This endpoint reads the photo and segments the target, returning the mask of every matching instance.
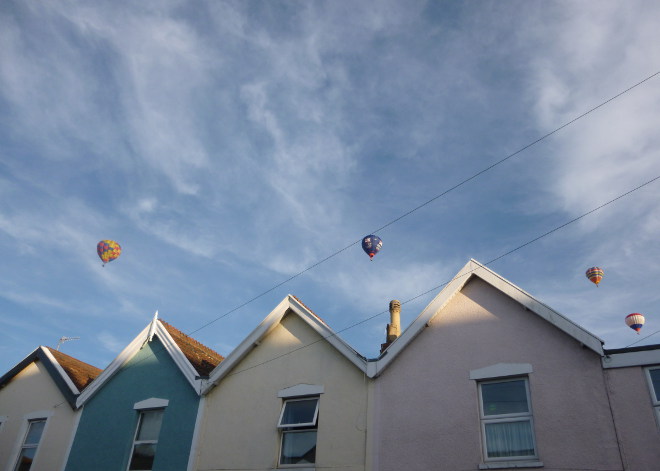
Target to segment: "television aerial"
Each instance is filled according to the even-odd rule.
[[[65,342],[73,340],[77,340],[81,338],[79,337],[68,337],[64,336],[59,339],[58,344],[56,350],[59,351],[60,345]]]

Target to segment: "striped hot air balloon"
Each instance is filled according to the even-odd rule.
[[[626,325],[628,325],[631,329],[635,330],[638,334],[645,322],[645,318],[642,314],[638,313],[632,313],[627,315],[625,319]]]
[[[589,268],[586,272],[586,276],[590,281],[598,286],[604,275],[604,273],[602,269],[598,267],[591,267],[593,268]]]

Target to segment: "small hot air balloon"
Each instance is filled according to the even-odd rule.
[[[601,268],[597,267],[591,267],[593,268],[589,268],[586,272],[586,276],[590,281],[598,286],[604,275],[604,271]]]
[[[643,315],[639,313],[633,313],[626,316],[625,320],[626,324],[632,329],[635,330],[638,334],[645,322],[645,319]]]
[[[120,245],[116,242],[111,240],[101,240],[97,245],[97,251],[98,255],[103,263],[103,267],[107,263],[119,257],[121,253],[121,249]]]
[[[381,248],[383,244],[382,240],[377,236],[372,234],[367,236],[363,238],[362,243],[362,248],[369,256],[372,261],[373,258],[378,252]]]

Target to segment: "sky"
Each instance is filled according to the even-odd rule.
[[[46,2],[7,0],[0,3],[0,376],[40,345],[56,347],[61,337],[81,337],[62,344],[59,350],[103,369],[150,321],[157,310],[160,317],[226,357],[288,293],[296,296],[360,353],[373,359],[384,341],[389,300],[400,299],[404,329],[471,258],[486,264],[660,175],[660,74],[660,3],[653,0],[564,2],[494,1],[146,1]],[[607,349],[659,343],[660,320],[660,209],[660,179],[489,264],[489,268],[602,339]],[[122,246],[122,256],[103,267],[95,251],[98,240],[113,239]],[[383,249],[371,262],[357,241],[374,232],[383,240]],[[625,315],[642,312],[647,322],[640,336],[623,324]],[[584,277],[587,267],[601,266],[606,275],[598,288]]]

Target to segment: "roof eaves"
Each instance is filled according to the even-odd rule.
[[[79,396],[80,392],[71,379],[56,359],[50,352],[48,347],[40,346],[32,352],[8,372],[0,378],[0,390],[4,387],[19,373],[32,363],[39,361],[43,364],[52,379],[66,400],[74,410],[76,407],[76,400]]]
[[[273,330],[288,312],[294,313],[334,347],[352,363],[365,373],[367,369],[367,363],[365,358],[341,339],[320,317],[309,310],[299,299],[292,295],[287,295],[237,347],[211,372],[208,383],[201,394],[206,394],[214,387]]]
[[[383,351],[376,361],[368,362],[368,373],[370,377],[376,377],[421,333],[464,286],[474,275],[513,299],[524,307],[538,315],[598,354],[603,355],[603,341],[580,326],[543,303],[501,276],[475,260],[471,258],[466,265],[442,289],[403,333]]]

